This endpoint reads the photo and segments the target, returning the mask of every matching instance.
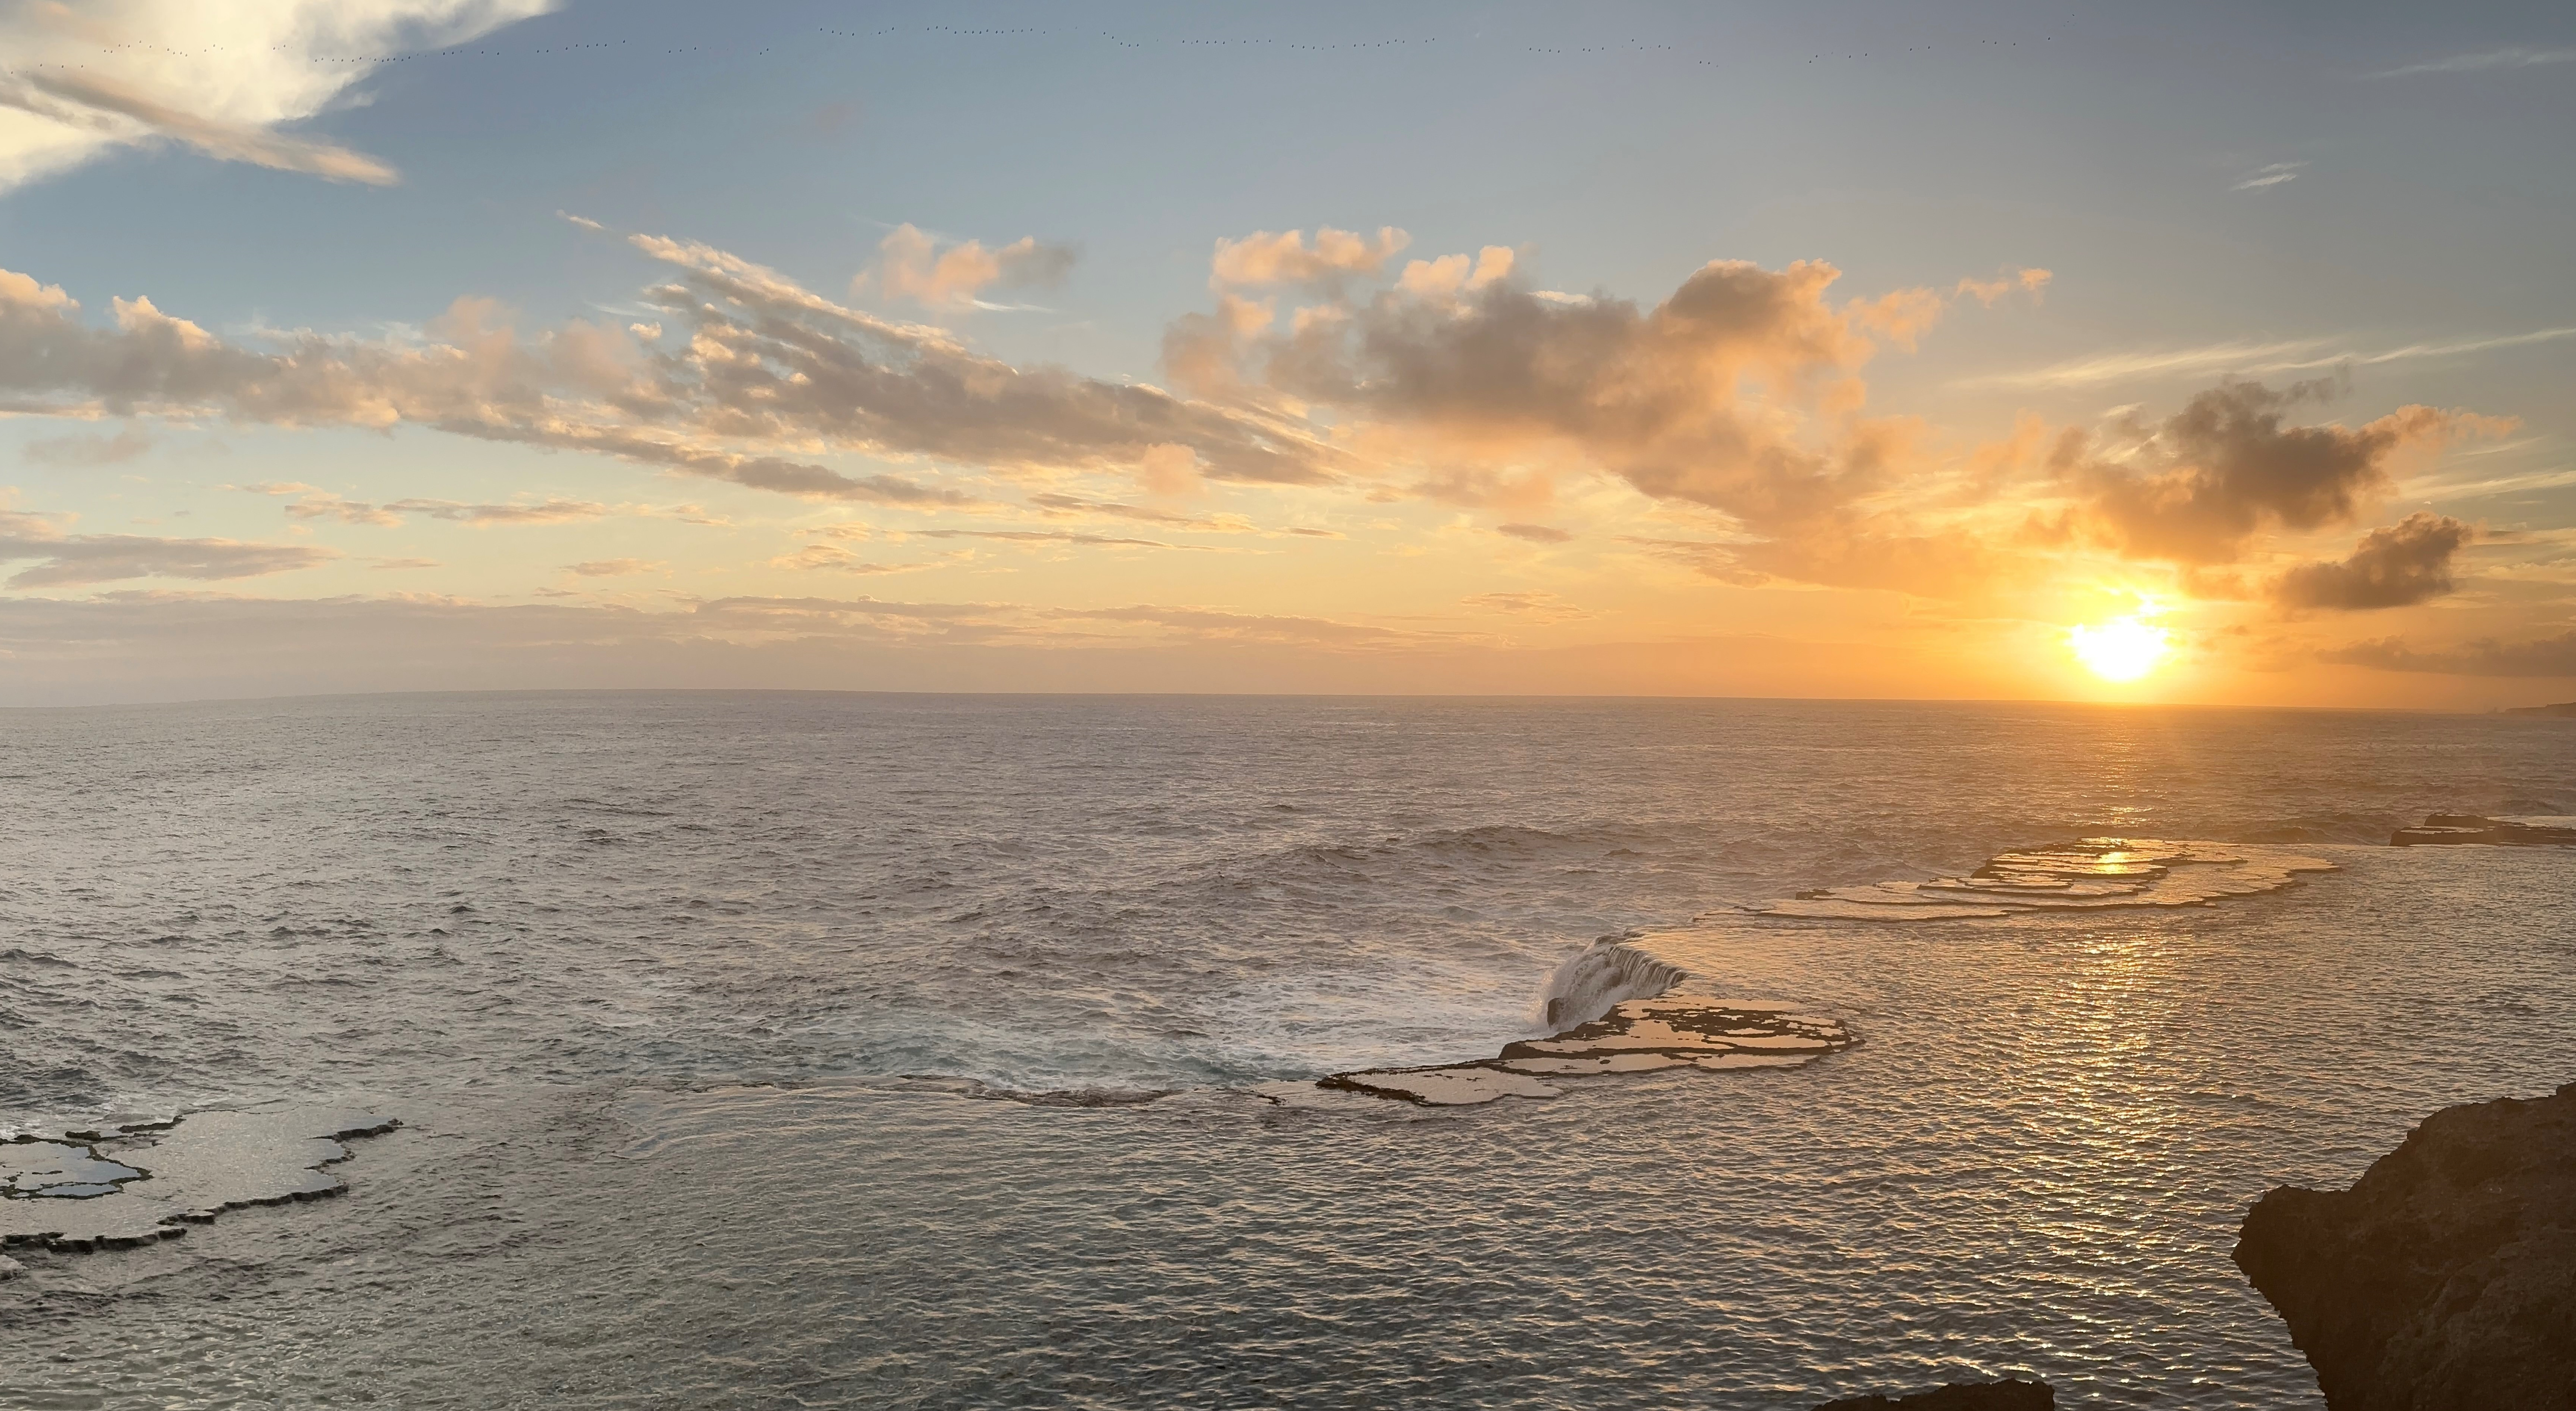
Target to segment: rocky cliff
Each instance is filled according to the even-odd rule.
[[[2295,1342],[2311,1361],[2332,1411],[2576,1411],[2576,1083],[2549,1097],[2459,1106],[2435,1113],[2345,1192],[2281,1187],[2260,1198],[2244,1223],[2234,1260],[2285,1319]]]

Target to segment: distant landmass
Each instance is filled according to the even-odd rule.
[[[2507,709],[2506,713],[2512,714],[2568,718],[2576,718],[2576,702]]]

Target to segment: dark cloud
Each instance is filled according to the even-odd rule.
[[[1567,531],[1550,526],[1527,523],[1507,523],[1497,526],[1497,533],[1535,543],[1548,544],[1560,544],[1572,541],[1576,536]]]
[[[1215,312],[1183,319],[1166,331],[1165,366],[1183,387],[1206,396],[1329,408],[1345,417],[1357,443],[1431,466],[1414,493],[1476,507],[1541,502],[1555,466],[1604,469],[1648,496],[1721,511],[1749,531],[1739,552],[1692,555],[1698,567],[1741,582],[1776,577],[1952,594],[1966,581],[1958,545],[1862,507],[1929,467],[1911,422],[1857,417],[1864,393],[1855,373],[1883,341],[1910,347],[1955,297],[1922,289],[1836,304],[1826,297],[1838,271],[1818,261],[1772,270],[1738,260],[1709,262],[1652,308],[1600,294],[1578,297],[1528,287],[1507,249],[1412,263],[1391,289],[1299,309],[1280,331],[1269,306],[1226,295]],[[1546,543],[1562,532],[1524,523],[1501,531]],[[1982,299],[2006,290],[1972,283],[1963,290]],[[2018,287],[2037,289],[2045,276],[2034,270]]]
[[[2475,528],[2457,519],[2419,511],[2395,525],[2369,532],[2345,561],[2309,563],[2289,570],[2272,586],[2275,599],[2289,607],[2349,611],[2411,606],[2451,592],[2453,556],[2476,537]]]
[[[1425,296],[1397,289],[1245,346],[1269,387],[1437,439],[1442,450],[1521,458],[1553,446],[1573,450],[1652,496],[1710,506],[1765,529],[1790,527],[1882,483],[1877,459],[1805,450],[1790,437],[1777,412],[1862,361],[1872,348],[1853,312],[1830,307],[1822,297],[1837,271],[1806,261],[1775,272],[1742,262],[1715,262],[1694,273],[1663,303],[1648,310],[1618,299],[1551,297],[1505,278],[1474,292]],[[1767,401],[1747,397],[1748,382],[1768,388]]]
[[[2323,661],[2394,671],[2488,677],[2576,679],[2576,630],[2554,636],[2518,642],[2483,639],[2454,648],[2425,651],[2413,650],[2397,637],[2359,643],[2319,654]]]
[[[2060,446],[2057,466],[2084,498],[2072,527],[2130,557],[2206,564],[2236,560],[2256,533],[2269,529],[2309,530],[2351,520],[2364,499],[2387,488],[2389,458],[2403,446],[2436,442],[2469,426],[2475,418],[2413,405],[2352,430],[2339,425],[2285,426],[2292,409],[2330,396],[2331,383],[2302,383],[2280,390],[2243,381],[2204,391],[2154,429],[2128,427],[2135,444],[2124,461],[2095,458],[2080,440]]]

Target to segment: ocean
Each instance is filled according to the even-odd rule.
[[[218,1110],[330,1103],[403,1123],[348,1142],[337,1198],[231,1211],[159,1244],[82,1253],[18,1245],[27,1273],[0,1285],[0,1404],[33,1406],[1809,1406],[1837,1395],[2015,1372],[2046,1377],[2067,1406],[2315,1407],[2307,1365],[2227,1258],[2244,1207],[2273,1184],[2345,1184],[2430,1110],[2576,1079],[2576,857],[2552,848],[2389,848],[2389,831],[2436,811],[2536,817],[2576,812],[2576,724],[2522,717],[1927,703],[972,696],[676,692],[393,696],[0,712],[0,1135],[59,1136]],[[1382,1098],[1283,1106],[1275,1086],[1364,1069],[1472,1061],[1540,1035],[1574,961],[1605,936],[1710,994],[1777,998],[1844,1022],[1860,1042],[1794,1069],[1622,1073],[1562,1081],[1560,1095],[1443,1109]],[[1780,897],[1964,875],[2001,854],[2089,838],[2190,840],[2211,854],[2331,865],[2197,905],[2040,909],[1919,920],[1763,913]]]

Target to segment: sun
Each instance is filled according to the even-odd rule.
[[[2090,670],[2107,681],[2128,682],[2141,678],[2164,661],[2172,653],[2171,633],[2144,620],[2152,610],[2093,626],[2077,625],[2070,630],[2068,643],[2075,656]]]

